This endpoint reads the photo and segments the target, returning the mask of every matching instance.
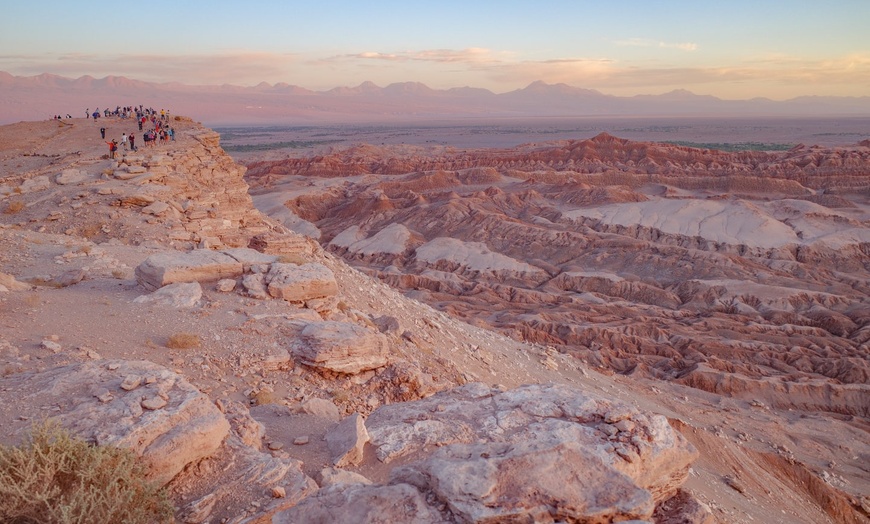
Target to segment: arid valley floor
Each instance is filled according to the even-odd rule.
[[[180,522],[401,522],[472,522],[861,523],[870,521],[870,127],[868,119],[747,121],[710,120],[528,121],[400,127],[208,128],[178,116],[177,141],[108,158],[96,124],[86,119],[18,123],[0,127],[0,443],[18,443],[33,422],[50,415],[93,442],[129,446],[153,465],[154,478],[168,485]],[[108,119],[108,139],[138,130],[130,122]]]

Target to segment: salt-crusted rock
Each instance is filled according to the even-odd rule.
[[[135,271],[137,282],[147,289],[156,289],[169,284],[180,282],[200,282],[215,281],[225,278],[234,278],[241,275],[243,271],[243,264],[236,259],[226,254],[209,250],[194,250],[186,253],[178,252],[170,252],[158,253],[150,256],[137,267]]]
[[[293,355],[305,365],[322,368],[341,373],[354,374],[367,370],[381,367],[387,364],[389,351],[386,337],[382,334],[348,322],[325,321],[310,323],[304,328],[292,348]]]
[[[338,484],[320,490],[288,510],[275,514],[271,520],[271,524],[318,523],[323,524],[341,522],[360,524],[404,523],[411,524],[426,524],[445,523],[437,511],[429,507],[418,490],[407,484],[398,484],[386,486],[374,486],[358,484]]]
[[[481,444],[456,444],[439,449],[424,461],[394,470],[391,481],[411,483],[424,491],[430,490],[440,500],[447,504],[460,521],[477,523],[521,521],[530,522],[606,522],[650,518],[654,509],[653,498],[649,492],[639,487],[627,476],[606,465],[596,453],[575,442],[547,439],[542,441],[492,442]]]
[[[134,299],[134,303],[156,303],[172,307],[181,308],[189,308],[195,306],[202,297],[202,288],[198,282],[192,282],[190,283],[176,283],[167,285],[162,287],[156,291],[147,295],[142,295]]]
[[[627,475],[638,487],[650,492],[656,502],[669,498],[687,477],[689,464],[697,457],[697,451],[659,415],[648,415],[626,405],[560,385],[528,385],[502,393],[477,382],[413,402],[382,406],[370,415],[366,424],[377,457],[384,462],[415,452],[435,443],[441,445],[494,442],[533,442],[554,446],[562,442],[575,442],[593,453],[605,467]],[[626,419],[634,424],[623,426],[630,431],[619,431],[611,437],[603,428],[607,420],[615,423]]]
[[[358,413],[353,413],[330,430],[325,436],[333,465],[340,468],[342,467],[359,465],[363,458],[364,445],[370,440],[364,424],[365,418]]]
[[[308,263],[298,266],[293,264],[279,263],[274,263],[266,277],[269,293],[272,297],[299,302],[317,298],[332,296],[338,294],[338,288],[332,271],[322,264],[314,263]]]
[[[188,464],[209,456],[217,450],[229,430],[229,424],[214,404],[181,376],[151,362],[139,361],[99,361],[66,366],[39,373],[24,373],[0,379],[0,388],[13,388],[27,409],[60,408],[55,418],[76,435],[100,445],[113,445],[131,449],[149,464],[147,478],[162,485],[168,482]],[[130,391],[121,387],[130,375],[145,377],[144,384]],[[164,406],[146,410],[142,405],[142,398],[160,400]],[[108,394],[105,403],[96,397],[96,393],[102,389]]]

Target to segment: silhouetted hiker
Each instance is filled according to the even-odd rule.
[[[130,148],[132,151],[136,151],[134,143],[135,137],[133,133],[131,133],[128,138],[130,144]]]
[[[100,130],[102,140],[103,139],[105,139],[105,134],[106,130],[105,127],[101,127]]]

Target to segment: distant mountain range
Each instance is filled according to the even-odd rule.
[[[784,117],[839,116],[870,116],[870,96],[854,97],[805,96],[782,101],[761,98],[730,100],[678,90],[659,95],[615,96],[588,89],[537,81],[522,89],[498,94],[485,89],[467,87],[438,90],[416,82],[393,83],[383,88],[367,81],[355,87],[339,87],[326,91],[314,91],[286,83],[270,84],[265,82],[249,87],[230,85],[188,85],[177,83],[153,83],[117,76],[68,78],[51,74],[23,77],[0,71],[0,124],[49,118],[54,115],[81,117],[90,109],[139,104],[190,116],[209,125],[252,124],[309,124],[347,122],[386,122],[452,119],[495,119],[536,117],[633,116],[683,117],[748,116]]]

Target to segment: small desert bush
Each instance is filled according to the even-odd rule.
[[[251,401],[253,405],[259,406],[269,404],[273,404],[278,402],[279,398],[273,391],[266,389],[258,391],[251,396]]]
[[[92,446],[83,440],[75,438],[56,424],[46,422],[33,427],[28,441],[18,447],[0,446],[0,522],[61,524],[112,523],[144,524],[171,521],[173,509],[162,489],[144,480],[146,469],[132,451],[106,446]]]
[[[14,214],[18,213],[24,209],[25,205],[24,201],[20,200],[11,200],[7,205],[4,210],[4,214]]]
[[[78,229],[78,234],[82,237],[89,240],[93,239],[102,233],[102,224],[98,222],[91,222],[83,225]]]
[[[27,295],[24,299],[25,304],[30,307],[34,308],[38,307],[42,305],[42,301],[40,295],[37,293],[32,293]]]
[[[167,348],[174,349],[186,349],[199,348],[201,345],[200,335],[188,333],[181,333],[176,333],[170,336],[165,344]]]

